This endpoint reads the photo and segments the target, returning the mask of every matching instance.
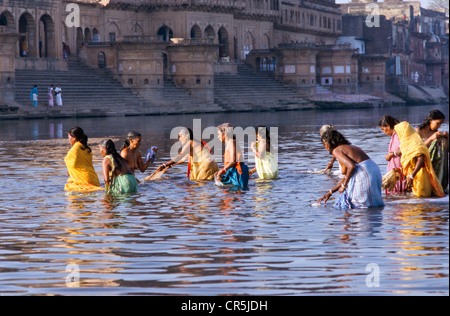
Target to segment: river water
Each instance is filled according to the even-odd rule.
[[[340,179],[337,174],[325,175],[305,172],[324,168],[331,158],[320,142],[318,131],[323,124],[333,124],[354,144],[364,149],[385,174],[386,163],[384,159],[390,139],[376,126],[380,117],[389,114],[418,125],[432,108],[439,108],[448,116],[448,107],[415,106],[359,110],[312,111],[73,119],[24,121],[0,121],[0,295],[347,295],[449,295],[449,253],[448,200],[425,200],[385,197],[386,206],[382,208],[344,211],[334,209],[331,202],[319,207],[311,205]],[[159,147],[158,164],[169,160],[169,151],[175,140],[170,139],[170,132],[174,126],[192,127],[193,119],[201,119],[202,129],[227,121],[243,128],[260,124],[278,128],[278,151],[280,180],[263,182],[252,177],[248,191],[214,186],[212,182],[191,182],[186,179],[186,165],[179,165],[168,171],[161,180],[142,183],[138,193],[119,199],[107,198],[103,193],[89,194],[68,194],[63,190],[67,177],[63,159],[70,147],[66,133],[72,126],[81,126],[89,137],[94,154],[94,167],[101,176],[101,157],[96,146],[102,138],[113,138],[118,148],[128,131],[137,130],[143,135],[142,152],[154,145]],[[154,166],[137,178],[142,179],[154,170]],[[448,120],[440,129],[448,130]]]

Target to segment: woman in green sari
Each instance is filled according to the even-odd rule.
[[[105,186],[107,194],[118,195],[137,192],[137,181],[125,159],[119,155],[112,140],[108,139],[109,140],[104,140],[100,143],[99,148],[101,153],[104,158],[102,163]]]
[[[449,132],[439,131],[439,129],[445,120],[445,116],[440,110],[431,110],[423,122],[416,130],[421,137],[425,144],[429,149],[431,162],[436,175],[441,184],[445,192],[448,184],[448,161]]]

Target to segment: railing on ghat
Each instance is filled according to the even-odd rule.
[[[149,6],[163,6],[167,7],[174,6],[181,6],[198,5],[213,6],[230,7],[241,8],[245,8],[246,0],[111,0],[110,3],[113,4],[127,4]]]

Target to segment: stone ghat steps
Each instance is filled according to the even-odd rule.
[[[185,93],[169,81],[165,82],[166,87],[164,88],[163,99],[152,102],[144,99],[135,94],[131,89],[125,88],[107,72],[103,70],[92,69],[75,59],[69,59],[68,63],[69,71],[40,71],[16,70],[15,101],[22,105],[22,113],[38,116],[87,116],[92,115],[97,116],[105,114],[112,115],[139,115],[144,114],[216,112],[224,110],[216,104],[203,104],[198,100]],[[49,85],[58,83],[62,85],[63,107],[49,107],[47,94]],[[34,108],[30,99],[30,91],[34,84],[38,84],[39,94],[38,108]]]
[[[220,105],[228,111],[234,111],[238,109],[242,111],[255,111],[280,110],[285,110],[314,107],[289,88],[278,81],[268,74],[263,72],[257,72],[247,65],[238,65],[238,70],[237,74],[217,74],[215,77],[215,102]]]
[[[43,110],[55,112],[59,111],[63,111],[67,113],[74,113],[91,110],[108,111],[128,109],[135,111],[135,108],[141,107],[147,102],[137,96],[129,89],[123,88],[121,84],[106,74],[91,70],[87,67],[83,66],[77,61],[69,60],[69,71],[42,71],[16,70],[15,88],[15,101],[23,105],[23,110],[29,110],[35,112]],[[63,109],[59,110],[49,108],[47,95],[49,84],[61,84],[63,101]],[[30,98],[30,91],[34,84],[38,84],[39,97],[38,108],[33,109]]]
[[[135,94],[131,89],[125,88],[107,71],[100,69],[92,69],[76,60],[71,58],[68,62],[69,71],[41,71],[17,70],[15,84],[15,101],[21,105],[20,111],[30,117],[84,116],[121,115],[140,115],[186,113],[284,110],[309,108],[310,104],[284,85],[266,73],[257,72],[247,65],[239,65],[237,74],[215,74],[214,101],[209,101],[190,95],[183,89],[177,87],[169,77],[164,77],[164,89],[160,98],[153,100],[146,100]],[[63,108],[54,107],[48,107],[48,100],[47,93],[49,85],[60,83],[62,88]],[[34,84],[38,84],[39,94],[38,108],[34,108],[30,99],[30,91]]]

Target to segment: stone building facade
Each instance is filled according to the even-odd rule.
[[[391,0],[379,3],[372,0],[352,0],[351,3],[340,5],[343,16],[343,35],[350,36],[356,36],[365,41],[366,52],[363,58],[371,57],[386,58],[386,86],[389,91],[406,97],[408,89],[411,85],[437,87],[441,89],[448,95],[449,91],[448,74],[448,19],[443,12],[421,8],[421,1],[411,1]],[[369,13],[375,13],[379,14],[378,26],[374,27],[367,27],[366,18]],[[364,86],[365,79],[370,77],[362,74],[360,84]],[[369,69],[376,65],[366,67],[368,74],[373,72]],[[376,5],[372,9],[368,10],[368,5]]]
[[[248,61],[257,69],[276,73],[277,78],[295,87],[305,96],[314,95],[316,84],[326,83],[330,88],[350,92],[357,91],[355,77],[344,72],[355,67],[347,65],[353,53],[346,47],[334,46],[342,28],[341,12],[334,0],[127,0],[65,0],[41,1],[25,0],[21,1],[1,0],[0,5],[0,24],[3,29],[20,34],[15,53],[15,69],[43,69],[66,70],[67,66],[62,46],[63,41],[73,55],[77,55],[86,63],[94,67],[105,68],[126,86],[132,89],[145,98],[159,98],[166,77],[172,78],[176,85],[188,93],[207,101],[213,100],[214,73],[218,71],[235,72],[234,63]],[[332,69],[333,75],[317,73],[319,63],[331,64],[322,69]],[[333,80],[335,66],[344,70],[343,78]],[[249,57],[250,53],[258,55],[259,59]],[[326,75],[331,79],[320,79]]]

